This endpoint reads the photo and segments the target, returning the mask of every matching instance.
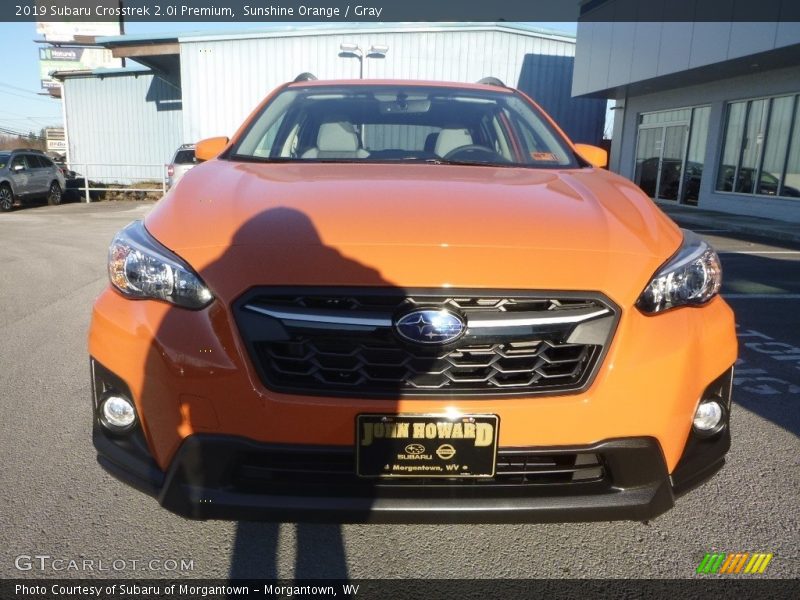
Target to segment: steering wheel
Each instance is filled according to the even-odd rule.
[[[508,162],[506,158],[499,154],[491,148],[476,144],[470,144],[468,145],[460,146],[453,149],[446,153],[442,158],[446,160],[471,160],[477,162]]]

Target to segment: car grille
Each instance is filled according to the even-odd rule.
[[[582,485],[598,487],[608,484],[610,475],[602,456],[594,452],[544,452],[521,448],[501,448],[498,453],[495,476],[484,478],[440,478],[436,477],[360,478],[355,474],[355,457],[352,451],[327,448],[324,452],[312,450],[273,450],[243,455],[232,473],[230,484],[238,491],[257,493],[265,491],[280,493],[283,489],[288,493],[297,493],[300,487],[306,493],[312,493],[316,490],[332,495],[362,492],[371,494],[371,490],[393,488],[399,490],[424,486],[433,489],[497,487],[519,488]]]
[[[251,292],[235,305],[236,320],[265,386],[280,392],[361,397],[528,395],[534,393],[571,393],[588,387],[616,324],[619,312],[604,296],[584,294],[474,294],[414,292],[348,290],[332,292],[328,290],[278,291],[273,289]],[[468,333],[453,343],[432,347],[403,340],[393,331],[393,318],[418,308],[447,309],[464,317]]]

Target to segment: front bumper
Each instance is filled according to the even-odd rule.
[[[111,435],[95,421],[93,439],[101,466],[118,479],[156,498],[162,506],[186,518],[286,521],[419,523],[424,522],[556,522],[652,519],[672,507],[676,497],[714,475],[722,466],[731,440],[729,423],[716,435],[706,438],[691,434],[678,466],[670,476],[658,441],[651,437],[613,439],[586,446],[521,448],[510,449],[515,456],[524,451],[529,460],[558,456],[596,456],[602,467],[595,476],[585,480],[527,476],[513,482],[496,477],[490,480],[362,479],[355,476],[353,448],[265,444],[235,436],[216,434],[194,434],[186,438],[166,471],[161,470],[151,456],[140,428],[125,436]],[[708,386],[703,397],[717,397],[729,408],[732,368]],[[103,389],[112,386],[126,394],[124,382],[94,363],[96,401]],[[499,448],[500,456],[510,450]]]

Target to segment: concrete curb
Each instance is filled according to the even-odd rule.
[[[777,240],[800,243],[800,224],[790,223],[781,221],[709,211],[695,213],[695,209],[665,205],[657,202],[658,207],[674,220],[682,224],[692,227],[725,230],[730,232],[741,233]]]

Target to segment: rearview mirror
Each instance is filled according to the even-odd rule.
[[[205,139],[197,143],[195,149],[195,156],[198,161],[203,161],[212,159],[218,156],[227,145],[230,138],[224,137],[214,137]]]
[[[577,143],[574,145],[579,155],[595,167],[600,168],[605,168],[608,164],[608,152],[602,148],[587,144]]]

